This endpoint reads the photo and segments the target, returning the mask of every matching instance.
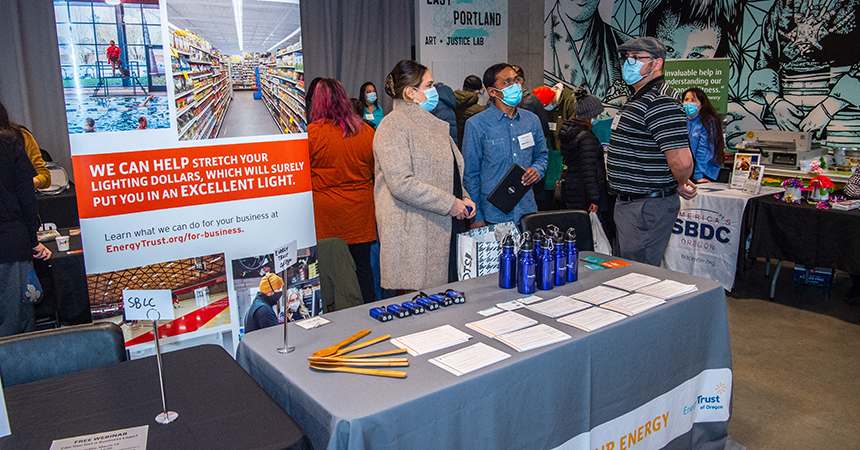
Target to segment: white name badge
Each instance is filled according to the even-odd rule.
[[[535,144],[532,133],[530,132],[518,136],[519,143],[521,149],[525,149],[534,146]]]
[[[126,320],[174,320],[174,309],[172,303],[172,299],[171,290],[123,290],[123,301]]]
[[[555,122],[549,122],[548,124],[550,132],[551,131],[556,131],[557,129],[557,123]]]
[[[374,115],[372,114],[366,114],[365,117],[366,120],[372,121],[374,119]]]
[[[616,114],[611,125],[611,130],[615,131],[620,121],[621,113],[620,111],[616,113]]]

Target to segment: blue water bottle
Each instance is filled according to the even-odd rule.
[[[578,251],[576,248],[576,233],[574,228],[570,228],[566,231],[565,242],[567,257],[567,282],[573,282],[577,281],[578,275]]]
[[[555,264],[556,270],[554,284],[557,286],[561,286],[566,283],[567,271],[567,254],[562,233],[558,231],[556,231],[553,237],[553,250],[555,257]]]
[[[512,235],[506,235],[502,242],[502,251],[499,262],[499,287],[505,289],[510,289],[515,287],[516,281],[516,275],[517,257],[514,253],[514,244]]]
[[[543,236],[540,243],[541,247],[540,257],[538,257],[537,272],[537,285],[540,290],[550,290],[554,287],[555,271],[555,267],[554,254],[552,246],[552,239],[548,236]]]
[[[536,265],[534,244],[528,231],[523,234],[523,242],[517,256],[517,266],[516,270],[517,288],[518,292],[522,294],[533,294],[536,290]]]

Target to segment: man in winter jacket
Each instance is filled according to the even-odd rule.
[[[457,101],[457,105],[454,109],[457,123],[457,147],[462,149],[462,143],[466,122],[470,117],[483,111],[484,107],[479,104],[479,94],[483,87],[481,79],[475,75],[470,75],[464,80],[463,89],[454,91],[455,96]]]

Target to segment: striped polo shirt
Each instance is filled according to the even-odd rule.
[[[629,98],[619,112],[621,116],[611,135],[607,158],[607,174],[610,185],[617,193],[637,195],[677,187],[677,182],[673,175],[663,152],[690,146],[686,123],[686,116],[673,91],[660,76],[651,81]]]

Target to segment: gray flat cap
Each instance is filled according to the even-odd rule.
[[[626,42],[618,47],[618,52],[623,55],[626,51],[643,51],[649,53],[657,58],[666,59],[667,53],[666,46],[659,40],[653,37],[648,36],[644,36]]]

